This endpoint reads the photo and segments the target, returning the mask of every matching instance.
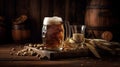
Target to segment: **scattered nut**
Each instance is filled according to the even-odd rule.
[[[11,52],[10,51],[10,55],[13,55],[15,53]]]
[[[32,47],[33,45],[31,43],[27,46]]]
[[[38,54],[37,53],[36,57],[40,57],[42,55]]]
[[[32,49],[28,49],[28,51],[34,51]]]
[[[25,52],[24,51],[23,56],[27,56],[27,52]]]
[[[21,56],[20,52],[17,52],[16,54],[17,56]]]
[[[33,47],[37,47],[36,43],[35,45],[34,43]]]
[[[28,49],[25,49],[21,50],[21,52],[25,52],[29,50]]]
[[[12,48],[11,51],[15,51],[15,48]]]

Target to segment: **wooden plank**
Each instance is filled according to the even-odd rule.
[[[76,2],[75,1],[77,0],[70,0],[69,5],[69,18],[70,24],[76,24],[77,20],[76,22]]]
[[[76,14],[75,13],[76,17],[76,24],[80,25],[84,24],[84,18],[86,5],[86,0],[76,0],[76,12],[75,10]]]
[[[5,3],[4,5],[4,0],[0,0],[0,16],[3,16],[4,14],[4,9]]]
[[[62,17],[63,21],[65,18],[65,0],[54,0],[53,15],[53,16],[57,16]]]
[[[69,21],[69,0],[65,0],[65,21]]]
[[[6,30],[5,23],[5,18],[4,13],[5,15],[4,11],[5,13],[5,8],[4,7],[5,3],[4,0],[0,0],[0,18],[1,16],[4,20],[2,22],[0,19],[0,44],[3,43],[5,43],[6,37]]]
[[[4,10],[5,10],[4,13],[5,18],[6,30],[6,38],[7,36],[6,41],[7,42],[9,43],[12,42],[11,31],[12,27],[12,23],[15,17],[15,1],[13,0],[5,0],[4,3],[5,1]]]
[[[29,0],[17,0],[15,1],[16,3],[16,9],[15,7],[16,11],[16,15],[17,17],[21,15],[22,14],[27,14],[28,16],[29,4]]]
[[[21,45],[17,46],[12,45],[8,47],[5,46],[1,47],[0,48],[0,55],[1,53],[0,57],[0,61],[29,61],[27,60],[31,61],[36,60],[34,61],[41,60],[34,56],[17,56],[16,54],[10,55],[11,49],[11,48],[15,48],[15,52],[13,53],[18,53],[16,52],[24,48],[28,49],[32,49],[33,50],[39,54],[40,52],[40,54],[43,53],[45,57],[46,55],[48,58],[48,60],[55,60],[62,59],[77,58],[83,57],[87,56],[85,57],[89,56],[89,54],[87,50],[85,52],[85,50],[70,52],[61,52],[51,51],[43,50],[39,50],[35,48],[26,46],[27,47],[19,46]]]
[[[51,12],[52,11],[48,11],[53,8],[49,8],[53,6],[51,5],[50,4],[50,0],[42,0],[41,3],[41,22],[43,22],[44,18],[45,17],[49,17]]]
[[[32,36],[32,41],[37,43],[38,42],[42,41],[41,40],[41,27],[42,23],[40,22],[41,18],[40,14],[41,16],[40,12],[41,14],[41,0],[28,0],[30,1],[29,6],[29,12],[32,25],[32,34],[31,32]]]
[[[8,21],[12,21],[14,19],[15,15],[15,0],[9,0],[7,1],[5,0],[5,4],[4,6],[5,12],[5,16],[10,20]]]
[[[8,45],[3,44],[5,45],[0,45],[0,55],[1,53],[0,58],[0,66],[5,67],[29,67],[27,66],[32,67],[36,66],[39,67],[37,66],[46,67],[50,67],[50,66],[54,67],[58,66],[56,67],[78,67],[82,66],[87,67],[101,67],[105,66],[110,67],[120,67],[120,58],[118,57],[119,58],[114,57],[107,59],[97,59],[86,57],[88,58],[84,57],[86,58],[81,57],[83,58],[75,58],[77,59],[73,58],[69,59],[64,59],[51,61],[47,60],[48,61],[44,60],[44,61],[39,60],[35,60],[36,58],[37,57],[32,58],[34,57],[26,57],[28,56],[24,57],[26,56],[21,57],[15,56],[11,56],[8,54],[11,47],[12,49],[12,47],[16,48],[21,45],[16,44],[12,45],[14,44],[6,44]],[[18,46],[16,46],[16,45],[18,45]]]

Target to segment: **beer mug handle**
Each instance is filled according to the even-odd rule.
[[[47,31],[47,26],[45,25],[43,25],[42,30],[42,40],[43,44],[46,44],[45,39]]]
[[[71,37],[71,34],[70,25],[69,21],[65,21],[64,26],[64,31],[65,29],[64,33],[65,32],[64,36],[64,40],[66,40],[66,39]]]

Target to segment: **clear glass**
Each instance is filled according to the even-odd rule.
[[[73,35],[71,35],[73,40],[77,43],[80,43],[80,46],[83,47],[85,45],[83,45],[85,41],[85,30],[86,26],[84,25],[70,25],[71,30],[72,34]]]

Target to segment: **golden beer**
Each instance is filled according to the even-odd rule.
[[[42,33],[43,42],[45,45],[47,49],[52,50],[58,50],[62,47],[62,43],[64,39],[64,28],[62,23],[62,19],[59,17],[45,17],[43,24]]]

